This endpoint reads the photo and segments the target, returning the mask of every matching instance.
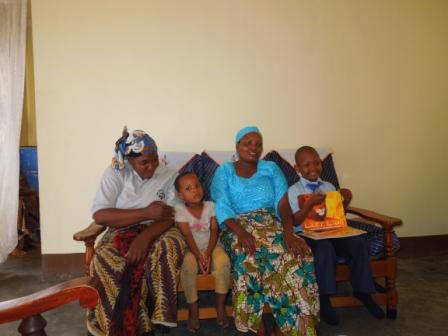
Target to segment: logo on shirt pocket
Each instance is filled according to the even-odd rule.
[[[165,193],[163,189],[160,189],[159,191],[158,189],[157,196],[161,201],[165,199]]]

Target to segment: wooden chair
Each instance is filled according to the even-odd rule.
[[[0,302],[0,324],[18,320],[22,320],[18,328],[19,333],[24,336],[45,336],[46,334],[44,330],[47,323],[40,314],[78,299],[82,308],[91,308],[98,304],[99,300],[99,295],[97,290],[92,283],[91,278],[87,277],[73,279],[65,282],[32,294],[30,295],[8,301]]]
[[[349,207],[347,213],[357,216],[356,221],[369,226],[382,227],[384,234],[383,254],[371,261],[372,274],[377,281],[378,291],[373,295],[377,304],[386,305],[386,316],[390,319],[395,319],[397,315],[397,306],[398,298],[396,287],[397,266],[393,242],[394,227],[402,224],[401,219],[382,215],[365,209]],[[199,177],[204,188],[204,194],[209,195],[210,180],[216,167],[209,168],[216,164],[204,151],[201,155],[196,155],[182,167],[181,171],[190,170],[195,172]],[[105,227],[92,222],[87,228],[74,234],[74,240],[84,242],[86,247],[85,260],[85,271],[88,276],[90,264],[93,256],[95,241],[98,235],[104,231]],[[267,153],[265,158],[277,163],[285,174],[289,183],[292,184],[288,177],[295,178],[296,174],[293,168],[274,151]],[[352,296],[343,295],[331,297],[333,307],[345,307],[363,305],[360,301]],[[198,275],[197,279],[198,291],[210,291],[214,289],[214,277],[210,275]],[[331,155],[323,161],[323,175],[337,179]],[[349,282],[349,268],[342,264],[337,266],[337,282]],[[203,307],[198,311],[201,319],[217,317],[214,308]],[[178,309],[178,320],[187,320],[188,313],[186,309]],[[232,311],[228,306],[227,310],[230,315]],[[182,291],[180,285],[178,290]]]
[[[401,219],[387,216],[368,210],[355,207],[348,207],[346,210],[347,214],[352,214],[358,216],[353,220],[369,225],[379,226],[383,229],[384,237],[383,254],[378,258],[374,259],[370,262],[372,274],[376,281],[377,292],[373,296],[375,301],[379,304],[386,305],[386,315],[388,319],[396,319],[397,313],[398,294],[396,289],[397,267],[397,262],[393,242],[394,227],[401,225],[402,223]],[[363,305],[360,301],[354,297],[345,295],[347,296],[336,296],[332,297],[332,303],[334,307],[345,307]],[[341,264],[337,266],[337,273],[336,278],[338,282],[347,282],[350,278],[350,273],[347,265]],[[382,283],[377,282],[382,281]]]

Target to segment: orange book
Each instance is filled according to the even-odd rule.
[[[304,230],[303,235],[313,239],[338,238],[363,234],[365,231],[356,229],[348,226],[343,205],[343,200],[340,192],[336,191],[332,192],[327,192],[326,195],[325,202],[314,206],[309,213],[302,225]],[[304,194],[298,196],[299,207],[303,208],[304,202],[311,198],[313,194]]]
[[[314,206],[309,213],[306,219],[304,220],[303,225],[304,230],[309,230],[316,231],[333,229],[347,227],[347,223],[343,206],[343,202],[341,194],[337,191],[332,192],[327,192],[326,195],[325,202]],[[304,203],[314,195],[312,194],[303,194],[298,196],[299,207],[302,208]]]

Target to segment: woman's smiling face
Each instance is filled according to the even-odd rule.
[[[237,143],[236,148],[240,160],[246,162],[257,162],[262,154],[263,148],[262,138],[260,134],[255,132],[252,132],[247,134]]]

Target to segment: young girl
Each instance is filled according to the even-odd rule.
[[[179,196],[184,202],[175,206],[175,218],[176,224],[184,236],[189,249],[184,259],[181,271],[181,281],[189,308],[188,330],[195,333],[199,328],[198,303],[196,280],[198,269],[204,275],[211,271],[215,278],[217,324],[224,328],[229,325],[225,311],[225,301],[229,286],[230,270],[230,260],[223,248],[217,244],[218,234],[218,227],[215,216],[213,202],[203,201],[203,189],[196,175],[190,172],[179,174],[174,183]]]

